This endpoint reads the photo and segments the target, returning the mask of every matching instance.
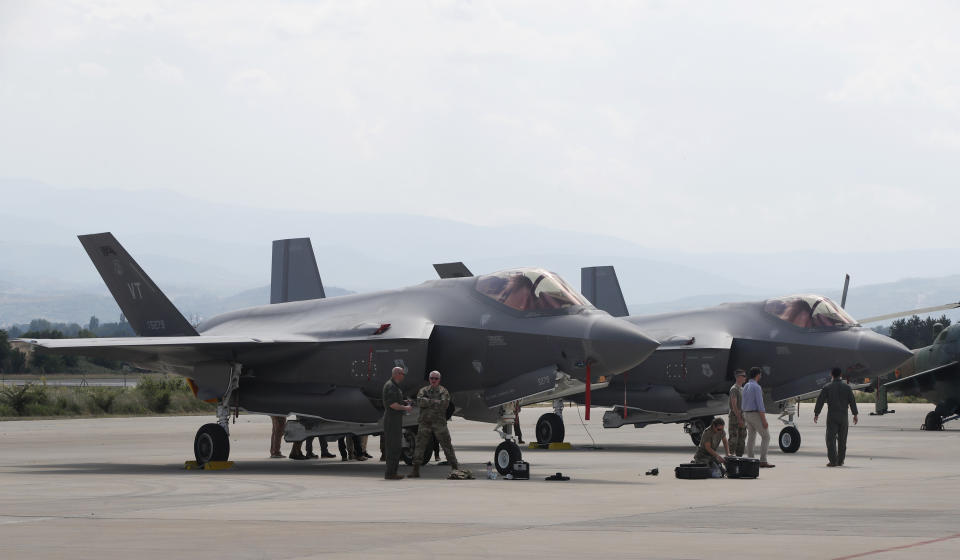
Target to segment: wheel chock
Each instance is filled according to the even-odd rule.
[[[223,470],[231,468],[235,463],[232,461],[212,461],[201,465],[196,461],[185,461],[184,469],[189,470]]]
[[[559,450],[568,450],[572,449],[572,445],[568,442],[555,442],[547,444],[543,444],[536,442],[532,442],[528,445],[528,449],[536,449]]]

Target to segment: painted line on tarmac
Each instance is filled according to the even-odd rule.
[[[960,538],[960,533],[949,536],[900,546],[870,551],[847,556],[834,558],[833,560],[846,560],[898,550],[906,549],[945,541],[953,539]]]

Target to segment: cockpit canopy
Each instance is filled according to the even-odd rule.
[[[826,297],[814,295],[796,295],[766,300],[764,307],[765,311],[779,318],[802,328],[819,328],[846,327],[858,325],[858,323],[833,301]]]
[[[547,312],[569,308],[574,306],[593,307],[590,303],[555,274],[542,269],[532,268],[524,268],[497,272],[479,277],[475,288],[482,294],[514,309],[526,312]]]

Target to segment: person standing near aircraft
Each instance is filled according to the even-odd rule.
[[[841,368],[832,368],[831,373],[833,380],[823,387],[817,399],[814,412],[814,422],[817,423],[819,415],[826,401],[828,409],[826,431],[826,443],[829,462],[826,466],[830,467],[843,466],[845,457],[848,428],[848,420],[847,409],[848,405],[853,415],[853,421],[856,426],[858,419],[858,410],[852,389],[841,379],[842,373]]]
[[[270,458],[285,458],[284,454],[280,451],[282,438],[284,433],[284,429],[287,421],[285,416],[271,416],[272,426],[270,453]]]
[[[727,448],[728,454],[742,457],[744,453],[746,440],[747,429],[742,410],[743,394],[743,385],[746,379],[746,371],[738,368],[735,372],[735,383],[730,389],[729,393],[730,411],[728,416],[729,430],[729,439],[730,447]]]
[[[404,476],[397,473],[401,453],[402,439],[402,419],[405,412],[410,412],[413,408],[405,401],[400,384],[405,376],[405,370],[400,366],[392,368],[391,379],[386,382],[383,388],[382,397],[384,407],[383,422],[383,433],[382,437],[385,443],[386,465],[385,480],[400,480]]]
[[[747,426],[747,432],[746,453],[749,458],[754,458],[756,436],[759,432],[761,437],[760,468],[772,468],[776,466],[766,461],[770,438],[769,429],[763,399],[762,387],[758,384],[764,370],[758,367],[752,367],[749,372],[750,379],[743,388],[742,412]]]
[[[446,413],[451,397],[447,389],[440,384],[441,376],[439,371],[434,370],[429,373],[429,385],[420,389],[417,395],[417,403],[420,409],[419,416],[419,424],[413,460],[413,470],[409,477],[420,478],[419,472],[427,446],[432,436],[439,442],[452,469],[456,471],[459,467],[452,445],[447,423]]]

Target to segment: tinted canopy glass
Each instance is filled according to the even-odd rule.
[[[575,306],[590,306],[589,302],[571,288],[557,275],[542,269],[531,268],[502,271],[479,277],[475,288],[484,295],[514,309],[522,311],[546,311],[563,309]]]
[[[859,324],[833,301],[826,297],[814,295],[797,295],[771,299],[765,302],[764,310],[769,313],[781,319],[803,328],[845,327]]]

